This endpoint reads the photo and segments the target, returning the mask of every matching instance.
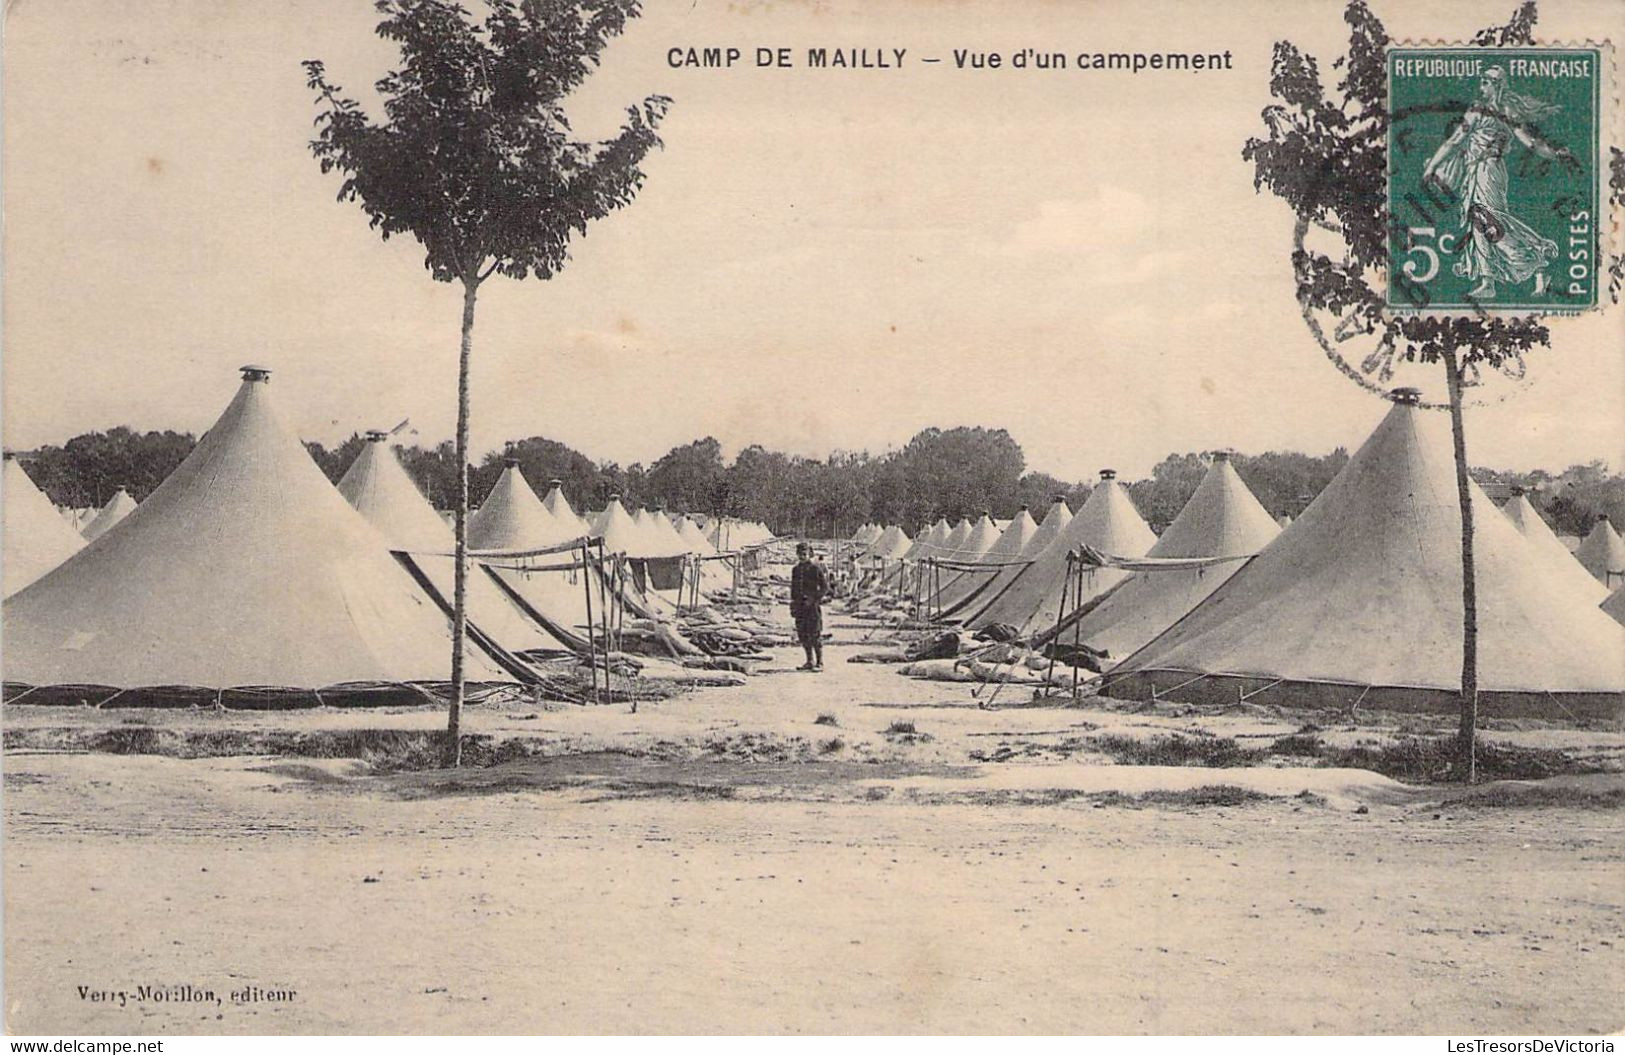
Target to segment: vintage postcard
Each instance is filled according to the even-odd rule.
[[[3,603],[3,1028],[41,1051],[241,1050],[250,1037],[740,1035],[1392,1036],[1417,1049],[1612,1052],[1625,990],[1625,262],[1619,0],[954,0],[7,0],[4,27]]]

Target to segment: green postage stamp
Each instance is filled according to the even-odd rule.
[[[1596,308],[1606,272],[1600,257],[1607,217],[1601,206],[1600,159],[1608,54],[1602,45],[1507,47],[1394,47],[1387,54],[1389,112],[1387,178],[1389,228],[1388,307],[1393,311],[1567,313]]]

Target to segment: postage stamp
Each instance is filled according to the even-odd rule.
[[[1608,67],[1603,46],[1394,47],[1387,54],[1389,112],[1387,178],[1389,229],[1388,308],[1402,312],[1574,313],[1597,307],[1603,280],[1600,142]]]

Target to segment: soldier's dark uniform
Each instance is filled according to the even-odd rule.
[[[815,669],[822,667],[822,619],[821,604],[830,592],[829,580],[822,566],[804,556],[792,569],[790,608],[796,625],[798,638],[807,655],[807,667]]]

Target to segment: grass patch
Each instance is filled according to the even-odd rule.
[[[822,726],[838,727],[839,723],[834,714],[826,712],[819,714],[814,720],[814,724]]]
[[[916,723],[910,720],[893,720],[883,732],[887,735],[913,735],[917,733]]]
[[[821,754],[832,754],[844,750],[847,746],[845,741],[840,737],[835,737],[819,743],[818,749]]]
[[[1325,765],[1373,770],[1405,783],[1433,783],[1449,779],[1455,756],[1454,737],[1405,736],[1385,743],[1363,742],[1351,747],[1336,747],[1323,744],[1315,757]],[[1541,780],[1560,775],[1604,772],[1600,765],[1579,759],[1562,750],[1521,747],[1490,742],[1479,744],[1477,754],[1478,780],[1485,782],[1499,780]]]
[[[1325,746],[1317,736],[1300,733],[1278,738],[1273,742],[1268,753],[1282,756],[1315,758],[1320,756]]]
[[[1267,800],[1271,797],[1260,792],[1231,785],[1216,784],[1175,791],[1150,791],[1138,796],[1139,802],[1156,805],[1183,806],[1238,806]]]
[[[1193,766],[1223,768],[1258,764],[1268,755],[1268,751],[1243,748],[1234,740],[1222,737],[1191,737],[1176,734],[1164,737],[1142,738],[1118,735],[1108,735],[1092,738],[1091,745],[1118,764],[1155,766]]]
[[[1454,808],[1462,806],[1492,808],[1559,808],[1613,810],[1625,808],[1625,788],[1615,787],[1592,789],[1567,785],[1549,786],[1537,785],[1503,785],[1471,791],[1459,798],[1448,800],[1444,805]]]

